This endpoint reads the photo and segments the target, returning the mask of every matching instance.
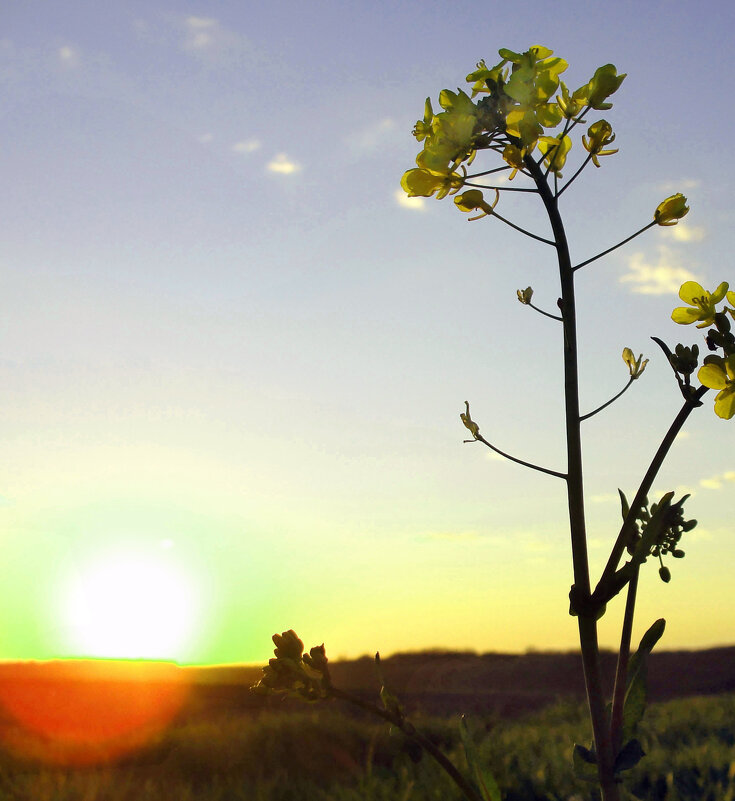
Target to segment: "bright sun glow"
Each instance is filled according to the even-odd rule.
[[[77,570],[65,589],[62,604],[63,627],[68,632],[67,645],[79,656],[143,659],[179,660],[185,655],[195,631],[198,603],[196,588],[192,581],[167,555],[125,551],[104,554]]]

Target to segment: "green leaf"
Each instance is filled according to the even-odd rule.
[[[473,738],[465,718],[464,714],[460,719],[459,727],[461,739],[464,749],[468,765],[475,783],[485,801],[501,801],[501,796],[499,788],[493,775],[487,770],[483,770],[480,766],[476,746]]]
[[[626,743],[617,755],[614,765],[614,773],[617,774],[635,767],[645,754],[645,752],[637,739],[632,739]]]
[[[627,689],[623,709],[623,722],[622,741],[629,741],[635,733],[637,726],[643,717],[647,700],[647,657],[664,632],[666,622],[663,618],[656,621],[647,631],[642,638],[638,649],[629,662],[627,680]]]
[[[598,777],[597,762],[595,754],[590,750],[576,743],[573,752],[573,769],[577,778],[594,783],[598,783]]]
[[[630,509],[629,504],[625,495],[621,489],[618,489],[619,494],[621,502],[621,509],[623,521],[625,521],[628,515]]]

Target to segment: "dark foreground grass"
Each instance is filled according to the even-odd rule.
[[[0,798],[15,801],[307,801],[450,801],[460,798],[455,788],[426,756],[418,761],[402,735],[374,722],[343,715],[338,708],[306,708],[293,713],[267,712],[256,716],[234,715],[181,723],[163,734],[156,743],[116,766],[79,769],[61,769],[21,763],[7,755],[0,758]],[[674,801],[735,801],[735,694],[672,701],[650,707],[640,736],[648,755],[630,775],[625,786],[642,799]],[[496,776],[505,801],[566,800],[583,801],[592,797],[590,787],[575,780],[570,766],[572,742],[588,743],[586,712],[581,705],[560,703],[522,721],[489,723],[476,719],[471,722],[481,757]],[[417,718],[422,730],[461,764],[457,718]]]

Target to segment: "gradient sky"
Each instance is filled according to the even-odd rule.
[[[735,10],[722,2],[591,3],[345,2],[51,3],[28,0],[0,11],[0,165],[4,187],[0,202],[2,297],[0,513],[4,575],[0,588],[0,659],[123,654],[80,643],[72,608],[80,591],[94,608],[96,592],[118,594],[133,628],[159,614],[161,631],[183,624],[185,637],[138,654],[196,663],[255,661],[269,657],[271,633],[293,627],[309,645],[324,642],[333,657],[434,647],[504,651],[575,647],[576,626],[567,613],[571,569],[563,482],[496,458],[481,445],[465,445],[459,414],[467,398],[484,435],[504,450],[559,470],[564,468],[560,335],[554,324],[517,303],[515,289],[532,284],[540,305],[553,309],[559,284],[552,251],[489,219],[468,224],[450,200],[405,203],[398,182],[420,148],[410,133],[427,97],[460,86],[479,58],[495,64],[498,48],[546,44],[571,64],[564,78],[575,88],[607,61],[629,74],[606,115],[617,134],[618,154],[585,171],[562,201],[574,260],[582,261],[645,225],[660,200],[678,190],[689,196],[692,212],[677,228],[655,229],[578,274],[583,409],[592,409],[617,392],[627,379],[621,348],[652,357],[645,375],[619,402],[584,426],[592,574],[598,576],[619,526],[618,486],[631,495],[681,402],[670,369],[648,336],[692,343],[702,334],[669,321],[679,283],[692,277],[709,287],[735,279],[732,263],[735,167],[724,146],[735,126],[731,40]],[[735,643],[734,425],[714,417],[711,393],[674,447],[656,488],[692,492],[687,513],[700,521],[665,587],[650,563],[643,577],[635,637],[660,615],[669,619],[663,646],[673,648]],[[501,213],[542,233],[548,230],[537,197],[505,194]],[[601,625],[602,644],[615,645],[621,610],[618,602]],[[186,608],[186,621],[167,619],[171,607]],[[110,565],[139,565],[113,575]]]

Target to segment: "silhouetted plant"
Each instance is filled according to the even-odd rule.
[[[417,122],[412,133],[423,144],[414,168],[404,174],[400,184],[410,197],[452,197],[459,212],[474,213],[470,220],[496,219],[555,250],[559,269],[561,296],[557,302],[558,315],[532,304],[532,287],[517,290],[518,301],[562,325],[567,466],[563,473],[504,453],[483,436],[466,400],[460,419],[472,437],[464,442],[479,442],[508,459],[563,481],[567,488],[574,582],[569,592],[570,614],[577,618],[592,732],[591,746],[574,745],[572,756],[577,777],[598,785],[603,801],[618,801],[621,776],[645,755],[635,733],[645,711],[647,658],[664,630],[665,620],[657,620],[646,632],[632,657],[630,646],[639,572],[650,556],[658,561],[660,579],[669,583],[672,573],[664,558],[682,559],[681,538],[697,524],[683,516],[687,494],[674,502],[674,491],[649,504],[648,494],[677,434],[709,389],[717,390],[713,410],[722,419],[735,417],[735,340],[728,315],[735,319],[735,295],[724,281],[711,293],[692,280],[683,284],[678,295],[686,305],[673,309],[672,320],[707,330],[704,341],[709,352],[700,365],[698,344],[669,346],[653,336],[671,364],[684,403],[659,445],[631,503],[620,489],[622,524],[605,567],[594,588],[589,577],[581,452],[581,423],[608,407],[640,377],[649,361],[626,347],[621,355],[628,369],[628,382],[615,397],[584,415],[579,407],[576,309],[574,279],[576,272],[655,226],[673,226],[688,213],[687,199],[678,192],[657,205],[650,221],[618,243],[576,265],[572,264],[559,200],[591,161],[599,169],[601,158],[615,154],[613,126],[606,120],[589,118],[612,107],[608,101],[625,79],[611,63],[598,68],[589,81],[572,92],[559,77],[569,65],[547,48],[536,45],[523,53],[500,49],[501,61],[490,69],[482,60],[468,77],[472,92],[443,90],[438,97],[442,111],[435,113],[430,99],[426,100],[423,119]],[[339,698],[384,718],[435,759],[471,801],[500,801],[498,785],[480,762],[465,722],[460,729],[470,775],[466,776],[408,721],[398,700],[387,688],[376,656],[381,704],[372,704],[331,685],[324,645],[303,654],[303,645],[292,630],[273,637],[277,649],[255,690],[264,693],[285,693],[310,701]],[[607,603],[625,589],[627,593],[614,689],[607,704],[600,673],[597,621],[605,614]],[[551,239],[527,230],[499,214],[500,198],[506,192],[530,193],[539,196],[551,226]],[[589,124],[580,141],[586,154],[570,178],[562,183],[577,126]],[[483,150],[500,161],[500,165],[472,173],[467,170]],[[503,173],[508,181],[496,185],[482,180]]]

